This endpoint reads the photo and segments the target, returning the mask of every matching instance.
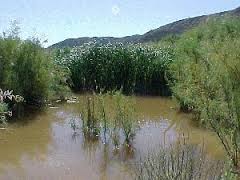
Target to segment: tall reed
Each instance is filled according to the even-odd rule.
[[[137,45],[131,45],[125,46],[120,44],[114,45],[109,44],[107,45],[102,45],[92,43],[82,46],[67,50],[57,50],[55,61],[64,67],[68,67],[71,73],[72,88],[79,91],[93,90],[99,92],[102,90],[107,91],[118,90],[122,89],[123,94],[139,93],[144,94],[152,94],[169,95],[169,90],[165,75],[169,65],[173,59],[173,53],[170,48],[154,48],[149,46]]]

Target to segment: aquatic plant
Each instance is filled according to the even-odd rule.
[[[78,118],[71,118],[69,123],[71,127],[74,132],[75,134],[79,128],[80,130],[80,124],[78,120]]]
[[[89,43],[82,46],[70,49],[57,50],[55,59],[56,63],[68,69],[71,74],[72,88],[79,91],[93,90],[99,92],[102,90],[107,91],[119,90],[122,89],[122,92],[126,94],[138,93],[147,94],[152,94],[169,95],[169,89],[165,77],[165,73],[173,59],[171,49],[167,47],[165,48],[153,48],[149,46],[137,45],[107,44],[108,45],[101,45],[93,43]]]
[[[8,91],[10,90],[3,91],[0,87],[0,122],[2,123],[6,123],[6,118],[7,116],[11,117],[12,116],[12,112],[9,108],[8,104],[11,103],[18,103],[23,101],[24,100],[21,96],[17,95],[13,95],[13,91]]]
[[[136,126],[136,120],[137,118],[135,113],[134,115],[134,109],[132,100],[127,97],[123,96],[120,91],[115,93],[116,103],[116,113],[115,122],[119,124],[119,126],[123,131],[125,139],[126,144],[129,145],[130,145],[131,141],[133,138],[135,134]]]
[[[103,137],[99,135],[103,135],[104,144],[108,144],[107,137],[111,137],[110,138],[116,149],[117,147],[118,149],[122,138],[124,138],[124,144],[130,145],[134,137],[136,129],[136,120],[137,118],[133,106],[133,100],[129,97],[124,96],[121,92],[113,92],[105,94],[95,94],[91,96],[86,98],[86,102],[81,105],[81,109],[82,129],[84,134],[90,137],[98,136],[96,137]]]
[[[83,110],[82,115],[83,126],[82,126],[84,134],[90,137],[98,137],[100,133],[100,126],[99,117],[97,115],[97,111],[95,110],[96,106],[95,101],[96,101],[94,96],[92,97],[87,97],[87,100],[86,109]]]
[[[98,101],[99,111],[100,121],[102,122],[103,126],[104,142],[106,145],[106,136],[107,134],[109,121],[106,113],[105,101],[106,93],[104,96],[101,92],[98,96]]]
[[[209,157],[208,157],[204,151],[204,146],[191,145],[184,142],[180,142],[175,145],[171,145],[168,147],[159,147],[159,150],[153,152],[149,152],[149,153],[146,157],[142,157],[138,160],[136,160],[135,167],[135,179],[140,180],[148,180],[159,179],[170,180],[174,179],[181,180],[189,180],[196,179],[194,180],[211,179],[229,179],[225,175],[225,165],[223,161],[219,161],[213,160]],[[231,179],[235,179],[233,175]]]

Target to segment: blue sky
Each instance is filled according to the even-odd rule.
[[[233,9],[240,6],[240,0],[171,0],[3,0],[0,7],[0,32],[6,30],[9,26],[10,21],[15,20],[19,22],[21,29],[21,35],[24,39],[29,36],[36,35],[43,40],[47,39],[48,43],[45,46],[58,42],[67,38],[73,38],[87,36],[114,36],[119,37],[136,34],[142,34],[150,30],[171,22],[185,18],[190,17]]]

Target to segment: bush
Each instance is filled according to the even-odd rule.
[[[227,153],[232,161],[235,168],[240,168],[240,113],[239,108],[240,110],[240,60],[240,23],[239,19],[229,18],[225,18],[222,20],[214,19],[199,27],[189,32],[184,34],[182,38],[177,42],[177,47],[176,60],[171,66],[171,72],[174,78],[172,82],[172,89],[175,97],[179,100],[181,104],[189,110],[193,110],[196,114],[199,120],[213,129],[221,140]]]
[[[16,33],[10,33],[10,35],[6,35],[6,32],[3,37],[0,37],[0,86],[3,90],[12,89],[15,93],[19,94],[24,97],[26,104],[33,105],[43,105],[47,99],[55,96],[59,96],[63,97],[67,89],[66,84],[64,79],[65,71],[54,62],[51,54],[46,51],[41,45],[38,39],[34,38],[27,40],[20,40]],[[15,32],[15,28],[12,30]]]
[[[50,76],[49,59],[40,46],[30,41],[25,41],[20,44],[17,50],[16,59],[12,66],[11,79],[11,83],[9,87],[13,89],[16,93],[20,94],[25,98],[26,102],[32,104],[41,105],[44,101],[48,95],[48,91]]]
[[[13,39],[4,38],[0,38],[0,87],[5,88],[9,85],[11,76],[11,71],[12,65],[15,61],[16,60],[17,48],[19,44],[19,40]]]

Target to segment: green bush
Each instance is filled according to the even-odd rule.
[[[11,76],[11,71],[12,65],[15,61],[16,60],[17,48],[19,44],[19,40],[6,38],[0,38],[0,87],[5,88],[9,85]]]
[[[181,39],[177,43],[176,56],[176,60],[171,66],[171,71],[170,71],[174,78],[172,82],[172,88],[174,96],[178,99],[181,105],[189,110],[193,110],[196,114],[199,120],[212,128],[216,132],[235,167],[240,167],[239,157],[240,153],[240,68],[240,23],[239,19],[229,18],[227,17],[221,20],[217,19],[208,21],[207,23],[183,35]]]
[[[36,104],[42,104],[48,95],[48,91],[50,76],[49,59],[47,55],[46,55],[41,47],[33,42],[29,41],[25,41],[20,44],[17,50],[16,56],[12,66],[11,79],[11,83],[9,87],[13,89],[17,93],[22,95],[25,99],[27,103]]]
[[[25,40],[21,40],[15,35],[6,35],[6,34],[2,37],[0,37],[0,86],[3,90],[12,89],[16,93],[24,97],[26,104],[35,105],[42,105],[50,98],[64,96],[67,90],[65,81],[64,77],[68,75],[63,68],[56,64],[55,64],[51,53],[49,53],[43,48],[37,39]]]
[[[116,113],[114,121],[114,131],[117,126],[118,124],[122,129],[124,136],[126,145],[131,145],[131,143],[135,135],[135,131],[137,126],[136,121],[137,123],[137,117],[135,112],[133,99],[131,99],[128,97],[122,95],[121,92],[117,92],[114,94],[114,98],[116,102],[116,109],[115,111]],[[113,132],[113,133],[114,134],[116,132]]]

